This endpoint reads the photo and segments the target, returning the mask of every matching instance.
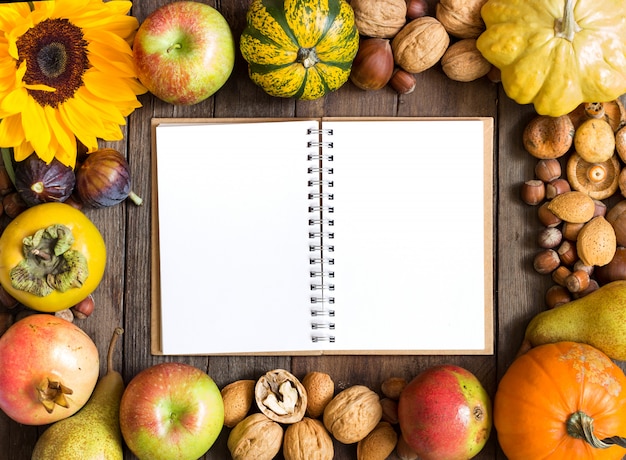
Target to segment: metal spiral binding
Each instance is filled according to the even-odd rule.
[[[311,280],[310,284],[311,294],[310,298],[311,308],[310,313],[312,318],[311,325],[312,334],[311,338],[313,342],[336,342],[333,333],[336,324],[328,319],[335,317],[335,310],[331,307],[335,302],[334,292],[335,284],[330,280],[334,279],[335,273],[332,269],[334,262],[334,246],[331,242],[334,237],[332,230],[334,219],[327,217],[335,211],[332,202],[334,196],[332,192],[333,180],[328,177],[334,173],[333,168],[327,165],[333,161],[333,156],[324,150],[333,148],[333,143],[322,139],[322,136],[332,136],[332,129],[309,129],[307,134],[314,137],[307,142],[307,147],[316,150],[307,155],[307,161],[311,163],[307,168],[308,180],[307,180],[309,204],[308,211],[310,215],[308,220],[309,230],[309,262],[311,266],[310,275]]]

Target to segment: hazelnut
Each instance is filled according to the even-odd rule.
[[[551,275],[552,279],[557,285],[565,287],[567,277],[572,273],[568,267],[561,265],[554,270]]]
[[[532,179],[527,181],[522,184],[521,193],[521,197],[523,202],[529,205],[536,205],[542,202],[546,197],[546,188],[545,183],[541,181],[536,179]]]
[[[27,209],[27,205],[21,197],[17,191],[11,192],[4,196],[2,200],[2,207],[5,214],[11,218],[14,218],[22,212]]]
[[[571,191],[570,183],[566,179],[562,178],[557,178],[547,183],[545,187],[545,197],[549,200],[551,200],[556,197],[556,196],[566,192]]]
[[[546,183],[550,182],[561,177],[562,171],[560,162],[556,159],[551,158],[549,159],[540,159],[537,163],[535,167],[535,174],[539,180],[541,180]]]
[[[537,213],[540,221],[544,226],[549,227],[555,227],[561,224],[562,220],[553,213],[549,208],[550,202],[544,202],[538,209]]]
[[[541,274],[549,274],[553,271],[559,266],[561,262],[558,253],[553,249],[544,249],[536,255],[533,262],[533,266],[536,271]]]
[[[69,322],[73,322],[74,318],[74,316],[71,310],[72,309],[67,308],[66,309],[60,310],[55,312],[54,315],[55,316]]]
[[[573,294],[574,299],[578,299],[583,297],[593,292],[599,288],[599,284],[598,283],[595,279],[591,279],[589,283],[589,286],[584,290]]]
[[[415,89],[416,85],[416,80],[414,75],[400,68],[396,68],[389,82],[389,84],[398,94],[403,95],[412,93]]]
[[[562,228],[562,233],[564,238],[570,241],[576,241],[578,237],[578,234],[582,228],[586,223],[580,223],[564,222]]]
[[[94,297],[90,294],[84,299],[80,302],[72,307],[71,306],[71,310],[74,316],[78,319],[85,319],[90,316],[93,312],[95,307]]]
[[[620,280],[626,280],[626,247],[617,247],[615,255],[609,263],[601,267],[597,267],[595,270],[595,275],[599,283],[606,284],[613,281]]]
[[[590,282],[590,276],[586,271],[582,270],[574,270],[565,280],[565,286],[570,292],[575,293],[584,291],[589,286]]]
[[[383,381],[381,385],[381,390],[382,394],[386,397],[394,400],[398,400],[403,389],[406,387],[407,383],[406,379],[399,377],[390,377]]]
[[[538,236],[538,243],[541,248],[554,248],[559,246],[563,238],[562,231],[557,227],[546,227],[541,230]]]
[[[606,216],[607,210],[607,205],[603,202],[597,199],[594,199],[595,208],[594,217],[601,216]]]
[[[408,19],[413,19],[424,16],[428,15],[428,4],[426,0],[407,0],[407,10],[406,15]]]
[[[383,409],[382,420],[394,425],[398,424],[398,405],[397,400],[392,399],[388,398],[382,398],[380,401]]]
[[[409,446],[402,436],[398,436],[398,441],[396,447],[396,454],[400,460],[419,460],[419,456],[411,446]]]
[[[549,309],[554,308],[571,301],[572,299],[571,293],[563,286],[557,285],[553,285],[546,291],[545,298],[546,305]]]
[[[566,240],[561,243],[557,250],[557,253],[560,260],[564,265],[571,266],[578,260],[578,256],[576,246],[569,241],[570,240]]]

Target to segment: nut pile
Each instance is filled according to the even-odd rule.
[[[400,94],[408,94],[415,90],[416,82],[415,75],[441,63],[443,72],[452,80],[467,82],[483,77],[493,71],[492,66],[476,48],[476,39],[486,27],[479,12],[486,0],[441,0],[437,3],[435,13],[429,15],[427,0],[387,0],[373,2],[369,0],[352,0],[351,5],[354,11],[356,25],[361,37],[359,49],[352,66],[350,79],[355,86],[365,90],[377,90],[389,85]]]
[[[363,385],[353,385],[335,393],[335,383],[327,373],[312,371],[306,374],[301,381],[285,369],[276,369],[266,373],[257,380],[239,380],[226,385],[222,390],[225,415],[224,425],[231,429],[226,443],[234,460],[271,460],[282,450],[285,460],[332,460],[334,455],[333,440],[346,444],[357,444],[357,460],[385,460],[394,450],[401,459],[417,458],[403,442],[399,433],[397,411],[397,401],[407,382],[401,378],[389,378],[381,385],[380,394]]]
[[[534,257],[533,266],[538,273],[551,276],[554,283],[545,294],[546,307],[552,308],[588,294],[602,285],[618,279],[626,279],[626,176],[626,113],[620,99],[604,103],[583,103],[569,114],[558,117],[536,115],[526,126],[523,133],[523,143],[526,151],[537,160],[534,170],[534,177],[521,184],[521,199],[528,205],[537,206],[538,217],[543,227],[537,236],[539,250]]]

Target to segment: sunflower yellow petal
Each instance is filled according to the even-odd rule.
[[[14,159],[19,162],[24,160],[34,152],[32,145],[28,142],[24,142],[14,147]]]
[[[51,133],[47,128],[47,121],[42,107],[33,99],[28,96],[26,106],[22,114],[22,119],[25,137],[32,145],[35,150],[43,155],[48,148],[51,138]]]
[[[5,147],[14,147],[20,144],[24,139],[24,134],[21,116],[21,113],[16,115],[10,116],[5,118],[0,121],[0,146]]]

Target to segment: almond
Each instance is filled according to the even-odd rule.
[[[382,421],[363,439],[357,443],[357,460],[386,460],[394,450],[398,441],[398,436],[395,430],[388,422]]]
[[[576,245],[578,256],[586,266],[602,266],[608,264],[613,258],[615,254],[617,245],[615,232],[611,224],[603,216],[598,216],[585,224],[578,234]]]
[[[593,218],[595,211],[595,204],[592,198],[588,195],[582,192],[574,191],[565,192],[554,197],[548,205],[548,209],[557,217],[566,222],[577,223],[585,223]]]
[[[313,371],[306,374],[302,381],[302,384],[307,392],[308,398],[306,413],[310,418],[317,418],[321,416],[326,406],[332,399],[334,395],[334,390],[335,386],[333,381],[329,374],[321,372]]]
[[[255,380],[238,380],[227,385],[221,390],[224,406],[224,425],[229,428],[232,428],[245,418],[251,407],[254,396]]]

